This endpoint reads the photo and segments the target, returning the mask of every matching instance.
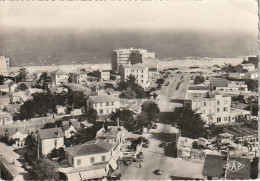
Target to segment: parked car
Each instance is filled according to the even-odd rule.
[[[163,172],[159,169],[158,169],[153,172],[157,175],[161,175],[162,173]]]

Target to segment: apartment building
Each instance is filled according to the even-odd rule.
[[[113,95],[109,95],[105,93],[101,92],[98,90],[97,90],[94,95],[89,96],[86,100],[86,108],[87,110],[91,108],[95,109],[97,111],[97,115],[107,115],[119,108],[120,108],[120,99],[117,97]]]
[[[127,80],[129,75],[131,75],[135,76],[136,80],[137,83],[144,88],[146,88],[150,86],[149,74],[148,67],[140,63],[132,65],[128,64],[122,65],[120,67],[120,76],[121,82],[125,82]]]
[[[69,74],[64,71],[60,69],[58,69],[54,71],[51,74],[52,82],[52,86],[58,86],[64,84],[68,84],[68,82]]]
[[[97,71],[93,71],[93,76],[98,77],[102,83],[103,82],[110,81],[110,71],[108,70],[95,70]]]
[[[114,159],[114,145],[102,140],[93,140],[87,142],[83,144],[65,148],[65,158],[70,166],[66,168],[59,168],[59,180],[81,180],[98,179],[106,177],[110,169],[115,170],[117,167],[117,160]]]
[[[240,64],[236,66],[236,71],[240,73],[244,72],[255,71],[255,65],[251,63],[247,63],[249,64]]]
[[[9,58],[8,58],[4,56],[0,56],[0,75],[7,76],[9,75]]]
[[[111,59],[112,66],[112,70],[115,71],[119,71],[119,66],[122,64],[127,64],[129,63],[134,64],[139,63],[143,63],[143,60],[146,59],[150,58],[155,59],[155,53],[153,52],[149,52],[148,50],[142,49],[130,48],[126,48],[128,49],[117,49],[112,52],[112,61]]]
[[[69,79],[70,77],[70,82],[74,83],[78,83],[82,84],[87,83],[87,79],[88,77],[87,72],[80,72],[76,73],[72,73],[68,74],[70,75]]]
[[[245,93],[249,93],[247,84],[243,81],[228,81],[225,79],[212,79],[210,80],[211,90],[216,91],[222,93],[229,93],[238,94]]]

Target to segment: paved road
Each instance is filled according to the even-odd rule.
[[[176,128],[172,127],[168,125],[157,123],[159,127],[155,130],[152,130],[152,132],[148,134],[142,135],[150,139],[150,144],[149,148],[142,148],[142,152],[144,153],[144,161],[140,169],[135,163],[129,166],[123,166],[121,169],[122,176],[121,179],[124,180],[163,180],[170,179],[170,176],[186,177],[193,178],[202,178],[202,172],[204,161],[200,160],[192,161],[187,161],[166,156],[162,147],[157,146],[161,143],[161,140],[156,139],[152,137],[152,133],[176,133],[177,132]],[[161,169],[163,173],[162,175],[156,175],[152,172],[157,169]]]
[[[184,106],[180,103],[174,102],[174,100],[177,100],[184,99],[185,94],[187,89],[188,89],[189,85],[190,76],[187,74],[173,74],[173,77],[171,77],[167,80],[165,82],[169,81],[171,83],[167,86],[164,85],[160,91],[158,92],[159,104],[158,104],[161,111],[162,112],[173,112],[175,107],[180,107]]]

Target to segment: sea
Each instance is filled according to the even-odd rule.
[[[231,58],[258,54],[258,43],[257,34],[252,34],[244,32],[216,32],[200,31],[150,30],[120,30],[116,31],[108,30],[86,30],[64,29],[39,29],[9,29],[7,31],[0,29],[0,54],[10,58],[10,66],[28,66],[51,65],[71,64],[92,63],[107,63],[111,62],[111,54],[114,49],[134,47],[146,49],[155,53],[157,58],[161,60],[170,60],[194,58],[202,58],[206,57],[213,58]]]

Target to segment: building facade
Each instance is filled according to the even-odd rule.
[[[103,82],[110,81],[110,71],[106,70],[101,70],[103,71],[97,70],[95,71],[93,71],[93,76],[98,77],[102,83]]]
[[[129,63],[134,64],[139,63],[143,63],[143,60],[149,58],[155,59],[155,53],[153,52],[148,52],[150,51],[143,49],[129,48],[127,49],[118,49],[113,51],[112,54],[112,61],[111,59],[112,66],[112,70],[115,71],[119,71],[119,66],[122,64],[127,64]]]
[[[52,86],[58,86],[64,84],[68,84],[68,82],[69,74],[60,69],[56,70],[51,73],[52,82]]]
[[[149,74],[148,67],[142,64],[138,63],[138,64],[131,65],[129,64],[121,65],[120,68],[120,74],[121,82],[125,82],[128,78],[128,76],[132,75],[136,78],[136,82],[141,86],[144,88],[146,88],[150,86]]]
[[[0,56],[0,75],[7,76],[9,75],[9,58],[8,58],[4,56]]]

